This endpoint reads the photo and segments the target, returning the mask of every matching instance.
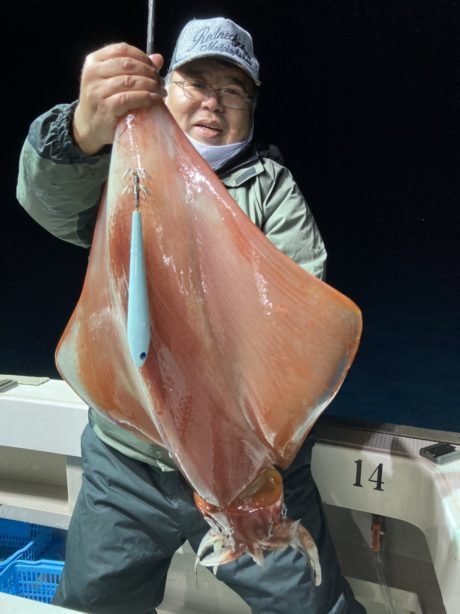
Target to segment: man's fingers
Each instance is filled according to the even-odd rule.
[[[159,71],[163,68],[164,64],[164,59],[162,55],[157,53],[148,56],[151,61],[154,65],[156,67],[157,71]]]
[[[118,93],[104,101],[108,110],[111,108],[114,116],[121,117],[132,110],[142,108],[148,108],[154,103],[162,100],[162,95],[149,92],[143,92],[130,91],[123,93]]]
[[[87,59],[89,61],[100,61],[102,62],[112,58],[121,57],[129,57],[150,66],[151,62],[146,54],[142,50],[123,42],[108,45],[89,55]]]
[[[107,98],[118,93],[122,94],[123,93],[130,90],[140,92],[160,93],[162,86],[161,79],[155,80],[137,75],[122,74],[103,81],[100,86],[99,96],[103,98]]]
[[[128,56],[118,57],[109,57],[102,61],[96,61],[85,64],[86,73],[93,78],[109,78],[123,74],[139,75],[155,79],[159,79],[157,69],[150,63],[146,64]]]

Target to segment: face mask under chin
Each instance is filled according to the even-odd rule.
[[[187,137],[191,143],[201,156],[206,160],[213,170],[217,170],[223,166],[226,162],[235,156],[247,146],[252,139],[253,133],[252,129],[248,137],[248,138],[240,142],[223,145],[210,145],[199,142],[188,134]]]

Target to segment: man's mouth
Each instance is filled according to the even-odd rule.
[[[202,123],[196,123],[194,126],[202,136],[209,137],[215,137],[219,136],[222,132],[222,128],[212,124]]]

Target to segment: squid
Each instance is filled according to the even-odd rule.
[[[320,414],[336,395],[354,359],[359,343],[362,324],[360,310],[349,298],[307,272],[276,248],[241,210],[217,176],[193,148],[162,101],[152,109],[132,112],[120,120],[115,135],[108,178],[98,214],[86,275],[79,299],[56,349],[56,365],[61,376],[86,403],[122,427],[164,448],[195,492],[195,503],[210,526],[197,553],[199,563],[214,569],[247,553],[259,564],[263,564],[264,552],[292,546],[308,555],[316,585],[322,581],[316,545],[306,527],[286,516],[280,470],[289,466]],[[134,223],[142,249],[140,271],[132,266],[131,231]],[[138,316],[132,334],[128,332],[132,300]],[[139,301],[131,296],[134,276],[141,291]]]

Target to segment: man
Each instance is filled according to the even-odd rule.
[[[89,247],[103,183],[107,177],[110,149],[118,119],[134,108],[150,107],[162,96],[175,119],[201,155],[206,159],[243,210],[276,246],[317,277],[324,276],[326,253],[316,223],[288,169],[252,145],[253,117],[259,84],[259,66],[249,34],[232,21],[222,18],[190,21],[180,34],[164,85],[158,73],[164,62],[158,53],[149,58],[141,51],[124,43],[110,45],[88,56],[83,68],[78,102],[58,105],[34,121],[22,150],[17,198],[34,219],[58,237],[82,246]],[[65,570],[54,603],[94,613],[154,612],[162,600],[171,556],[186,539],[196,550],[208,527],[194,503],[191,490],[163,448],[141,440],[90,409],[89,424],[82,437],[83,484],[68,532]],[[363,612],[341,575],[310,468],[312,442],[308,440],[283,476],[288,517],[301,520],[318,545],[323,575],[322,585],[314,588],[307,557],[290,548],[268,553],[263,568],[254,564],[248,555],[218,569],[217,576],[242,596],[256,614]]]

